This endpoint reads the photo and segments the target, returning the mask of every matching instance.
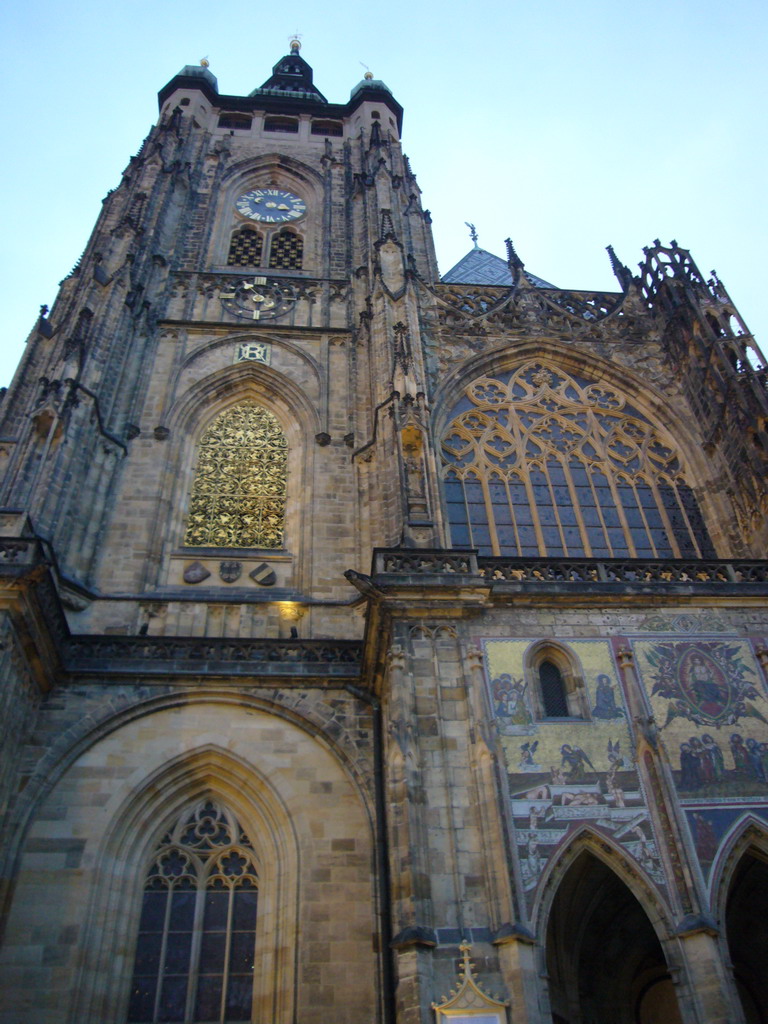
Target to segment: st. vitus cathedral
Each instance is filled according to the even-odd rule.
[[[327,102],[295,43],[264,84],[246,96],[222,95],[208,66],[187,66],[159,92],[159,119],[107,198],[84,253],[35,327],[0,412],[3,926],[0,968],[1,1024],[214,1023],[301,1024],[473,1024],[766,1024],[768,1013],[768,408],[766,364],[724,287],[675,242],[647,246],[636,276],[609,250],[618,288],[611,292],[566,291],[530,273],[509,241],[505,260],[476,246],[441,279],[420,191],[400,144],[403,110],[384,83],[366,75],[345,103]]]

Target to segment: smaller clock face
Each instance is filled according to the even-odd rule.
[[[283,223],[297,220],[306,213],[306,204],[302,199],[294,194],[284,190],[273,188],[260,188],[248,191],[238,198],[235,205],[239,213],[250,219],[266,223]]]

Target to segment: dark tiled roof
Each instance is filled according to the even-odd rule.
[[[511,286],[513,282],[512,274],[506,261],[476,246],[442,277],[442,284],[465,284],[499,286]],[[536,287],[551,288],[555,286],[534,275],[524,271],[527,280]]]

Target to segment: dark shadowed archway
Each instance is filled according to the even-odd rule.
[[[681,1020],[675,992],[661,944],[647,915],[627,886],[598,858],[585,850],[573,863],[562,880],[553,902],[547,927],[546,956],[554,1024],[679,1024]]]
[[[754,850],[748,850],[740,860],[734,872],[729,889],[726,911],[726,935],[735,978],[747,1024],[768,1024],[768,864],[763,855]]]

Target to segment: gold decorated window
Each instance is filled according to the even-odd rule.
[[[252,228],[244,227],[234,233],[231,239],[227,262],[229,266],[260,266],[263,243],[261,234]]]
[[[247,402],[231,407],[219,415],[202,435],[190,504],[188,524],[184,544],[196,546],[279,548],[283,543],[286,496],[287,440],[275,416],[266,409],[254,403]]]
[[[303,259],[303,239],[294,232],[285,230],[273,237],[270,249],[269,268],[278,269],[302,269]]]
[[[442,440],[443,483],[453,545],[478,548],[482,555],[636,558],[712,557],[714,553],[695,497],[684,476],[679,455],[672,442],[614,388],[568,375],[557,367],[535,360],[508,374],[476,379],[467,387]]]

